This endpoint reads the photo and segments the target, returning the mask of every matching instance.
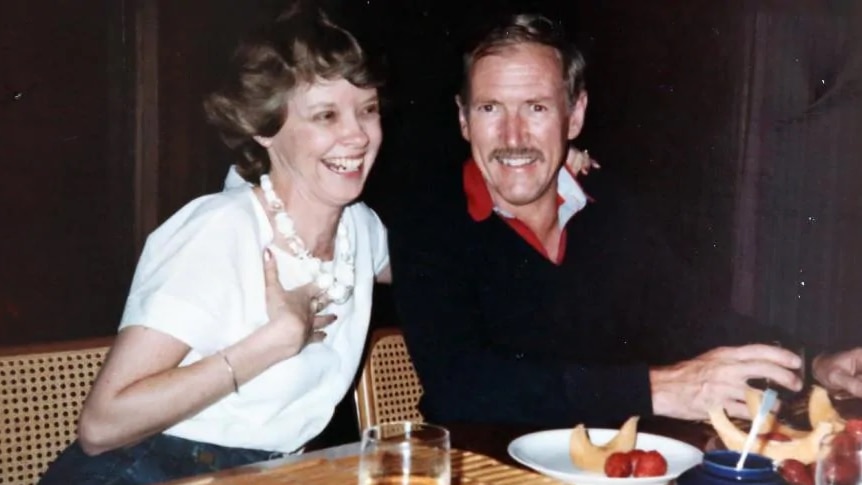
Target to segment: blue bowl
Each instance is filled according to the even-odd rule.
[[[742,469],[736,470],[736,464],[740,457],[740,452],[725,450],[716,450],[705,453],[702,463],[684,472],[677,480],[678,485],[726,485],[735,484],[762,485],[784,485],[785,483],[778,473],[772,460],[764,456],[756,454],[749,454]]]

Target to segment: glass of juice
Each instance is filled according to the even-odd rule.
[[[449,431],[442,427],[430,424],[410,422],[396,422],[381,424],[369,427],[362,432],[359,469],[359,485],[449,485],[451,478],[450,449]]]

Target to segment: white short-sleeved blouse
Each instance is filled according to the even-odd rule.
[[[263,250],[273,239],[273,232],[263,209],[250,188],[245,186],[201,197],[186,205],[149,236],[136,270],[119,329],[134,325],[146,326],[173,336],[192,347],[180,366],[190,364],[236,342],[267,322],[264,293]],[[356,279],[353,298],[341,305],[331,305],[327,312],[337,314],[337,320],[327,328],[325,341],[308,345],[297,355],[270,368],[229,395],[190,418],[166,430],[166,434],[227,446],[286,452],[293,452],[322,431],[331,418],[334,408],[349,388],[359,365],[369,323],[374,276],[389,263],[385,227],[374,212],[361,202],[346,207],[343,216],[355,249]],[[296,258],[283,251],[274,251],[282,284],[287,289],[309,282],[297,279]]]

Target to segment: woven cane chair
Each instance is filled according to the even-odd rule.
[[[397,421],[407,421],[422,422],[423,418],[417,407],[423,390],[408,352],[401,331],[395,328],[384,328],[373,332],[359,381],[355,391],[356,404],[360,431],[375,424]]]
[[[112,338],[101,338],[34,346],[0,348],[0,485],[33,485],[51,462],[75,438],[77,419],[84,400],[111,344]]]

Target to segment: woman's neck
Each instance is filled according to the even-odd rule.
[[[297,233],[305,244],[307,249],[313,256],[326,260],[331,259],[334,252],[334,241],[338,225],[343,209],[339,208],[323,207],[318,204],[302,203],[295,199],[291,202],[285,201],[286,212],[294,222]]]
[[[340,218],[343,211],[343,207],[335,207],[324,204],[295,189],[283,181],[272,177],[273,188],[278,198],[282,200],[285,212],[292,219],[296,233],[304,243],[308,251],[314,256],[324,260],[332,259],[334,251],[334,240]],[[276,241],[283,239],[276,229],[273,218],[274,214],[269,208],[261,190],[258,186],[256,190],[259,199],[267,211],[270,222],[276,233]]]

